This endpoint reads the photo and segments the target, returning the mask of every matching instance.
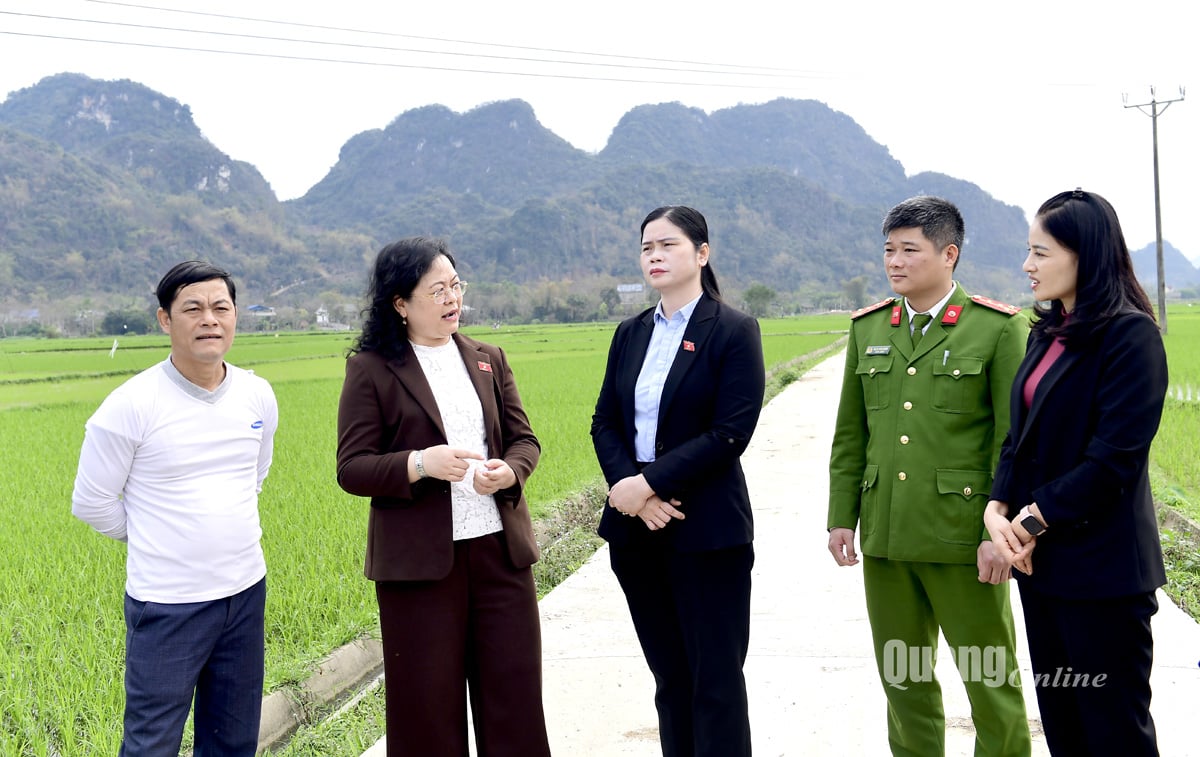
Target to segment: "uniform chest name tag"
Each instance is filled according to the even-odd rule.
[[[890,353],[890,345],[882,345],[880,346],[867,346],[865,354],[868,355],[886,355]]]

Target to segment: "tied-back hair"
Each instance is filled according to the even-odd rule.
[[[640,232],[644,234],[645,227],[653,221],[664,218],[682,230],[698,250],[701,245],[709,243],[708,227],[704,215],[689,206],[662,206],[650,212],[642,222]],[[701,268],[701,282],[703,292],[716,302],[722,301],[710,254],[709,258],[705,266]]]
[[[954,204],[940,197],[920,195],[903,201],[893,207],[885,216],[882,226],[882,233],[886,238],[893,230],[908,228],[920,228],[923,234],[935,247],[938,254],[949,245],[953,244],[958,248],[959,254],[954,263],[954,270],[961,258],[965,237],[965,225],[961,213]]]
[[[348,357],[360,352],[376,352],[389,359],[396,358],[406,350],[408,339],[407,328],[394,306],[394,299],[410,300],[415,288],[439,256],[447,258],[453,266],[457,265],[444,239],[423,237],[408,237],[387,245],[378,253],[368,285],[367,294],[368,305],[362,310],[363,324],[361,332],[347,352]]]
[[[1130,254],[1116,212],[1110,203],[1100,195],[1078,189],[1060,193],[1046,201],[1035,215],[1044,231],[1077,256],[1077,276],[1074,307],[1068,318],[1060,301],[1035,305],[1036,320],[1033,327],[1039,337],[1061,337],[1067,346],[1087,344],[1110,319],[1124,313],[1142,312],[1154,319],[1154,311],[1149,299],[1136,277]]]

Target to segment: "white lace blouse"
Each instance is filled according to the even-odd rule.
[[[445,345],[432,347],[410,343],[431,388],[445,429],[449,446],[473,451],[489,458],[481,404],[456,344],[452,340]],[[477,493],[473,485],[474,471],[482,466],[482,460],[469,460],[470,468],[463,481],[451,484],[453,527],[453,540],[458,541],[501,531],[503,527],[494,497]]]

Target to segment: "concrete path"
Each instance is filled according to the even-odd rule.
[[[826,550],[825,519],[829,453],[844,355],[840,352],[804,376],[767,405],[744,461],[755,507],[756,530],[751,649],[746,667],[755,753],[761,756],[888,755],[884,696],[875,669],[859,567],[839,568]],[[652,679],[645,666],[620,589],[609,569],[607,548],[602,548],[590,561],[542,600],[545,706],[553,753],[567,757],[660,756]],[[1152,683],[1161,754],[1170,757],[1200,754],[1195,708],[1200,699],[1200,627],[1159,592],[1161,609],[1154,621],[1156,652]],[[947,755],[972,755],[974,738],[969,705],[944,641],[935,671],[943,687],[947,720]],[[1035,755],[1047,755],[1032,687],[1025,688]],[[1023,681],[1031,681],[1017,591],[1012,592]],[[385,757],[383,739],[363,757]]]

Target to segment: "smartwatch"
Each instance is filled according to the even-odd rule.
[[[1031,514],[1022,519],[1021,524],[1026,531],[1032,536],[1037,536],[1046,531],[1046,527],[1033,515]]]

